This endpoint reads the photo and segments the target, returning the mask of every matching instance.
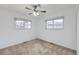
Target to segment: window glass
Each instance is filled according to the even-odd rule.
[[[53,28],[54,23],[53,20],[49,20],[48,22],[47,20],[47,28]]]
[[[56,19],[58,20],[54,20],[54,28],[63,28],[63,19]]]
[[[46,23],[46,28],[49,29],[53,29],[60,28],[58,29],[63,28],[64,28],[64,19],[59,17],[60,18],[56,18],[51,20],[47,20]]]
[[[31,27],[31,21],[27,20],[21,20],[17,19],[15,22],[16,24],[16,28],[21,29],[30,29]]]

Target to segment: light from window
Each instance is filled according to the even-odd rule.
[[[24,21],[18,21],[17,19],[16,24],[16,28],[23,28],[24,26]]]
[[[54,27],[53,24],[55,23],[51,20],[50,20],[48,21],[47,22],[47,28],[51,28],[50,29]]]
[[[64,28],[64,18],[54,18],[56,19],[48,20],[46,21],[46,25],[47,29],[53,29],[54,28],[55,29],[60,28]]]
[[[29,28],[30,30],[31,26],[31,22],[29,21],[25,23],[25,28]]]
[[[58,20],[54,20],[54,28],[63,28],[63,19],[56,19]]]
[[[17,19],[16,21],[15,19],[16,28],[19,29],[31,29],[31,21],[27,20],[21,20]]]

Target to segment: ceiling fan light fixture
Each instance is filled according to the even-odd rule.
[[[33,8],[32,9],[28,7],[25,7],[25,9],[32,10],[32,13],[29,13],[30,16],[31,14],[35,16],[38,16],[42,13],[46,13],[46,11],[44,10],[40,10],[41,5],[39,4],[35,4],[37,5],[32,5]]]
[[[39,12],[35,12],[34,10],[33,15],[35,16],[39,16],[40,15]]]

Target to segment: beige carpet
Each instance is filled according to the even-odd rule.
[[[76,51],[66,48],[62,47],[63,46],[56,45],[52,43],[49,43],[49,42],[38,39],[33,40],[29,41],[28,41],[17,45],[6,48],[0,50],[0,55],[76,55]]]

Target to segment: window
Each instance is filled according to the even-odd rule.
[[[31,29],[31,21],[23,19],[17,18],[15,18],[15,22],[17,30],[18,29]]]
[[[47,20],[47,28],[53,28],[54,26],[54,21],[53,20],[49,20],[48,22]]]
[[[64,28],[64,18],[62,17],[59,17],[49,20],[46,21],[46,28],[49,29],[60,29]]]

